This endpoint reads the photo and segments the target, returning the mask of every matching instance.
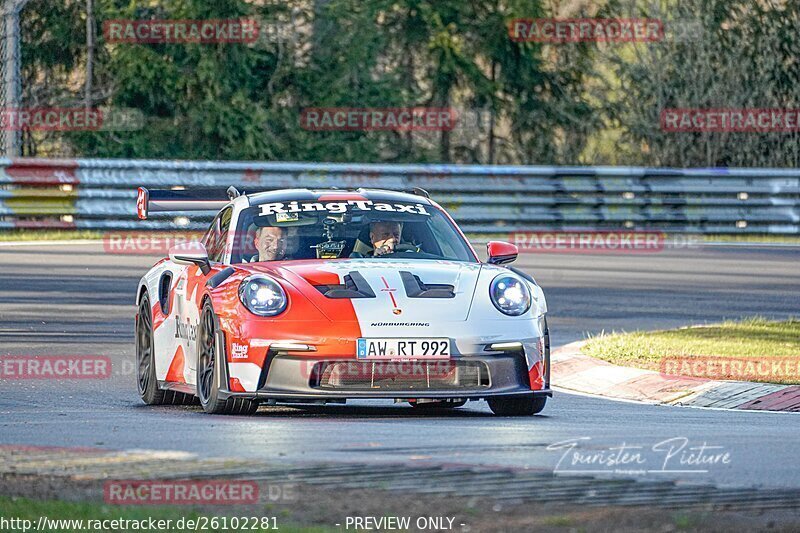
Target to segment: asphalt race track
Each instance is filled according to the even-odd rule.
[[[457,463],[526,467],[553,471],[565,450],[547,450],[556,443],[576,438],[582,450],[604,450],[616,446],[642,446],[651,471],[643,476],[733,486],[800,487],[797,471],[797,437],[800,433],[800,415],[665,407],[619,402],[558,392],[541,416],[520,419],[492,417],[485,403],[472,403],[452,413],[422,413],[403,404],[362,401],[343,406],[313,407],[262,407],[254,417],[215,417],[204,414],[198,407],[145,407],[137,397],[133,367],[133,304],[136,282],[156,259],[149,257],[105,254],[100,244],[0,246],[0,355],[108,355],[115,369],[110,379],[74,381],[0,380],[0,444],[96,446],[112,449],[183,450],[216,457],[256,457],[266,461]],[[708,247],[643,255],[589,255],[543,254],[522,256],[517,264],[532,274],[544,288],[550,308],[550,324],[556,346],[584,337],[584,332],[662,328],[757,315],[778,319],[800,314],[800,248]],[[691,446],[704,444],[729,453],[729,462],[688,468],[677,454],[664,466],[664,454],[651,448],[661,441],[686,437]],[[562,463],[558,470],[572,472],[582,467]]]

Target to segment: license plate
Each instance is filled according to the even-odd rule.
[[[357,343],[357,358],[372,360],[424,359],[449,360],[451,353],[451,344],[449,339],[443,338],[358,338]]]

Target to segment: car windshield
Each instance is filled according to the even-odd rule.
[[[477,261],[467,243],[448,218],[438,209],[428,204],[390,201],[371,201],[366,199],[331,202],[297,201],[261,204],[244,209],[240,214],[230,263],[247,263],[260,261],[351,258],[398,259],[435,259],[473,262]]]

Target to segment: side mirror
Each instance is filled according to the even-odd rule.
[[[500,265],[510,263],[516,260],[518,256],[518,247],[510,243],[499,241],[490,241],[487,245],[488,259],[488,263]]]
[[[197,265],[205,276],[211,269],[207,251],[204,245],[199,242],[184,242],[171,247],[169,251],[169,259],[176,264],[185,265]]]

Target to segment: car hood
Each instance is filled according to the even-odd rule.
[[[482,265],[478,263],[432,260],[369,259],[318,260],[252,264],[250,269],[263,271],[281,277],[306,295],[331,320],[347,319],[339,315],[343,303],[350,302],[360,323],[400,323],[458,321],[467,320]]]

